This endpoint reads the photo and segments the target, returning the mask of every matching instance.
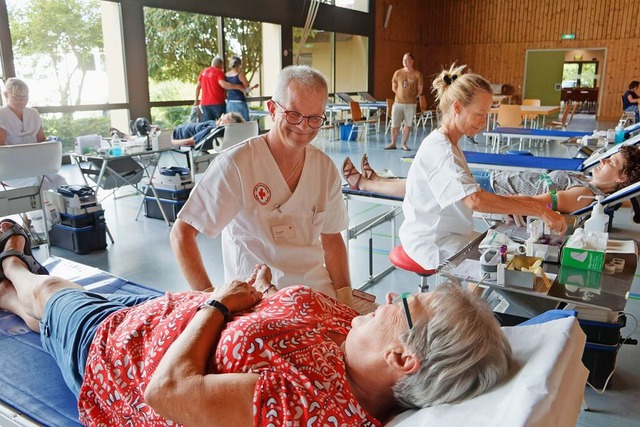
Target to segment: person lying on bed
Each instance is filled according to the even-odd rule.
[[[238,113],[225,113],[216,121],[211,120],[197,123],[189,123],[178,126],[173,130],[171,144],[178,147],[183,146],[193,146],[199,143],[203,140],[211,140],[215,137],[221,137],[224,132],[215,132],[215,130],[222,126],[234,123],[241,123],[245,122],[244,118]],[[201,149],[206,150],[212,149],[213,145],[208,142],[210,141],[206,141]]]
[[[533,196],[548,204],[552,204],[551,186],[555,187],[557,198],[556,210],[562,213],[570,213],[593,203],[593,199],[586,198],[578,200],[579,196],[606,195],[640,181],[640,146],[623,146],[619,152],[609,158],[603,160],[591,172],[591,177],[579,173],[564,171],[553,171],[547,174],[548,179],[539,172],[527,171],[472,171],[473,176],[483,190],[502,195],[520,195]],[[343,175],[351,188],[400,198],[404,198],[406,187],[406,178],[381,178],[371,166],[365,153],[362,158],[361,164],[362,174],[356,169],[349,157],[344,160],[342,169]]]
[[[30,272],[43,272],[32,256],[22,229],[11,221],[0,221],[0,274],[0,307],[21,316],[30,328],[41,334],[42,347],[55,358],[70,389],[78,396],[80,420],[84,425],[187,425],[192,426],[267,425],[318,425],[379,426],[399,409],[458,402],[486,392],[507,377],[512,360],[511,349],[488,305],[480,298],[452,284],[440,286],[432,293],[387,295],[387,303],[364,317],[336,300],[305,286],[292,286],[279,291],[271,283],[271,269],[259,264],[246,282],[234,281],[210,292],[188,291],[157,296],[98,295],[64,279]]]

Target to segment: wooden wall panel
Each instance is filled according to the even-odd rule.
[[[607,50],[604,67],[605,75],[600,84],[602,94],[599,118],[603,120],[616,119],[620,116],[620,96],[631,80],[640,80],[639,56],[640,52],[640,26],[637,19],[638,6],[636,0],[376,0],[375,75],[373,93],[380,99],[392,96],[390,82],[393,71],[401,66],[401,56],[404,51],[412,51],[416,57],[416,66],[429,82],[441,69],[455,61],[469,65],[472,70],[483,75],[492,81],[513,85],[520,95],[524,79],[526,49],[562,49],[603,48]],[[388,4],[394,5],[388,29],[381,28]],[[560,40],[562,33],[576,33],[576,40]]]

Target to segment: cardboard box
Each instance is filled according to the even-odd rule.
[[[561,261],[561,265],[564,266],[587,270],[602,271],[605,259],[605,252],[601,251],[582,249],[578,249],[565,246],[562,250]]]
[[[536,283],[536,277],[532,272],[521,271],[522,267],[529,268],[537,261],[542,259],[537,257],[522,256],[516,255],[506,267],[498,269],[498,276],[497,283],[509,287],[516,287],[534,290]]]

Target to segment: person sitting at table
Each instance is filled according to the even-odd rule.
[[[544,203],[552,204],[551,188],[556,191],[557,202],[556,211],[563,213],[570,213],[593,203],[593,196],[601,195],[605,196],[634,183],[640,181],[640,146],[623,146],[619,152],[609,158],[603,159],[600,164],[593,169],[590,177],[580,173],[564,171],[553,171],[545,175],[532,171],[485,171],[473,170],[472,175],[483,190],[500,195],[520,195],[533,196]],[[344,160],[342,170],[350,188],[404,199],[406,189],[406,178],[384,178],[378,175],[371,166],[365,153],[361,161],[361,174],[355,167],[349,157]],[[578,200],[579,196],[591,197]]]
[[[241,123],[245,122],[244,118],[239,113],[233,112],[224,114],[216,121],[211,120],[197,123],[189,123],[177,126],[173,131],[171,141],[172,145],[179,147],[184,146],[193,146],[204,140],[203,150],[208,150],[214,148],[211,142],[214,137],[221,137],[225,132],[216,132],[219,127],[234,123]]]
[[[11,220],[0,221],[0,307],[19,315],[32,330],[40,333],[43,348],[57,361],[67,385],[77,395],[80,420],[84,425],[198,425],[217,426],[240,425],[320,425],[379,426],[400,408],[417,408],[463,401],[488,391],[507,377],[512,363],[512,349],[485,301],[453,284],[445,284],[431,293],[387,295],[387,303],[364,317],[329,296],[300,285],[277,291],[271,280],[270,268],[258,264],[247,281],[233,281],[210,292],[188,291],[157,296],[96,294],[62,278],[31,273],[38,271],[22,229]]]
[[[640,82],[634,80],[629,83],[628,89],[624,94],[622,98],[623,106],[623,110],[629,112],[633,112],[635,116],[635,123],[640,123],[640,111],[638,105],[640,101],[640,95],[637,94],[636,91],[640,86]]]
[[[42,124],[41,118],[38,111],[27,106],[29,99],[29,88],[25,82],[17,78],[9,78],[6,82],[3,94],[6,100],[6,105],[0,107],[0,146],[9,145],[18,145],[43,142],[47,140]],[[42,190],[54,189],[67,184],[66,180],[58,174],[45,175],[42,186]],[[17,188],[38,185],[40,177],[4,181],[8,186]]]

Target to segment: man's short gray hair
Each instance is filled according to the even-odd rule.
[[[511,348],[494,315],[485,301],[457,285],[449,283],[440,286],[433,292],[426,308],[426,319],[415,323],[414,328],[403,337],[409,350],[421,360],[421,366],[417,372],[402,378],[394,387],[394,394],[397,401],[401,406],[409,408],[421,408],[446,403],[455,403],[484,393],[508,376],[512,358]]]
[[[289,87],[291,83],[294,83],[305,92],[311,91],[315,92],[320,91],[324,91],[326,100],[328,93],[328,86],[325,77],[317,70],[305,65],[288,66],[282,69],[277,78],[274,93],[272,99],[283,105],[287,105],[289,98]]]
[[[211,66],[218,68],[222,68],[224,64],[224,63],[223,59],[219,56],[214,56],[214,57],[211,62]]]

